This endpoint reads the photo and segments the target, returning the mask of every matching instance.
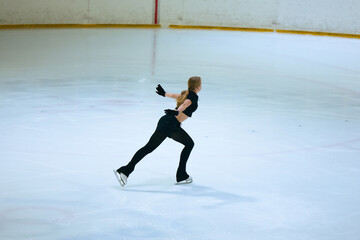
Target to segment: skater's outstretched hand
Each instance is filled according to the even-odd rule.
[[[172,115],[176,116],[180,113],[178,111],[169,109],[165,109],[167,110],[164,110],[167,116],[168,115]]]
[[[157,94],[162,96],[165,97],[165,93],[167,93],[165,91],[159,83],[156,89],[157,91],[156,92]]]

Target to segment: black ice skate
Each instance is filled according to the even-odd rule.
[[[181,181],[177,181],[176,185],[187,184],[188,184],[193,182],[193,178],[190,176],[186,179]]]
[[[127,176],[124,174],[120,172],[120,173],[115,170],[113,170],[114,173],[121,186],[124,187],[127,183]]]

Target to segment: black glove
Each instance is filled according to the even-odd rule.
[[[166,115],[172,115],[176,116],[180,113],[178,111],[169,109],[165,109],[167,110],[164,110]]]
[[[165,97],[165,93],[167,93],[165,91],[159,83],[156,89],[157,90],[156,93],[164,97]]]

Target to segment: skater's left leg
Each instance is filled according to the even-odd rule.
[[[165,140],[167,136],[163,133],[158,131],[155,131],[151,137],[146,145],[137,151],[131,160],[127,165],[120,168],[117,171],[119,174],[122,173],[126,175],[126,177],[130,177],[128,176],[134,171],[136,164],[140,162],[146,155],[152,152]]]
[[[171,138],[176,141],[184,145],[184,147],[182,151],[180,156],[180,160],[176,176],[178,182],[182,181],[188,178],[189,178],[189,176],[186,171],[186,167],[187,161],[194,146],[194,142],[190,136],[186,133],[186,131],[181,128],[177,131],[172,133]]]

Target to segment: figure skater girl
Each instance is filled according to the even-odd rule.
[[[188,90],[184,90],[179,94],[169,93],[164,90],[160,84],[156,88],[156,93],[161,96],[176,99],[177,106],[174,110],[168,109],[164,110],[166,114],[159,119],[156,130],[155,131],[146,145],[137,151],[131,160],[127,165],[121,167],[114,172],[121,186],[126,186],[128,176],[134,171],[136,164],[140,162],[145,156],[153,151],[168,137],[184,145],[183,149],[180,156],[180,160],[176,175],[177,184],[184,184],[192,182],[192,177],[190,177],[186,171],[186,164],[190,154],[194,146],[194,143],[192,139],[181,126],[182,121],[183,122],[195,112],[198,106],[198,97],[197,93],[201,91],[201,77],[195,76],[188,79]]]

